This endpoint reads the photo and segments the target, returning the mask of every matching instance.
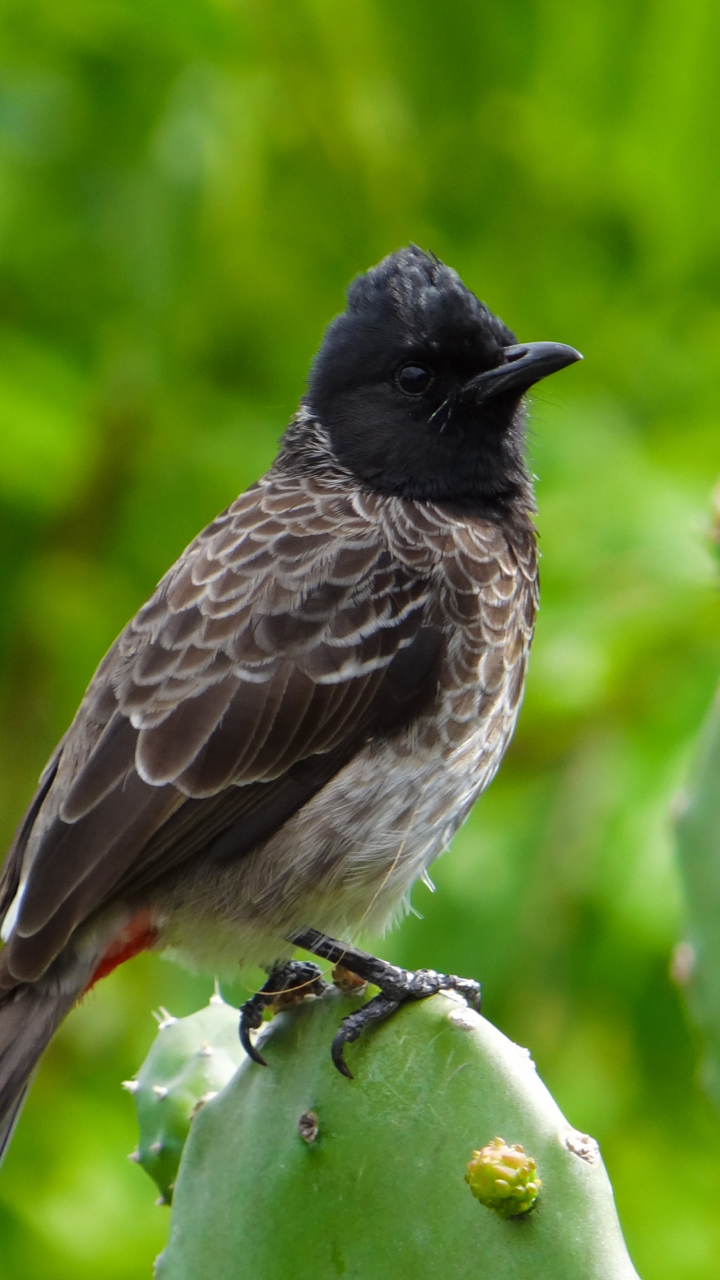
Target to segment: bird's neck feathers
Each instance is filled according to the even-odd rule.
[[[303,476],[311,475],[346,483],[357,482],[352,472],[339,461],[334,453],[328,432],[306,404],[302,403],[281,438],[279,451],[271,470]]]
[[[391,475],[367,479],[359,476],[338,458],[328,432],[307,403],[303,402],[282,437],[279,452],[271,470],[287,475],[312,476],[344,486],[364,488],[413,501],[430,501],[470,515],[532,528],[535,505],[532,481],[523,457],[524,423],[524,406],[519,407],[511,432],[493,449],[469,451],[462,467],[450,465],[427,474],[425,479],[407,474],[402,467],[396,467]]]

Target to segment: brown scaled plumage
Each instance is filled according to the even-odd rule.
[[[522,459],[523,393],[537,379],[578,357],[555,343],[515,347],[513,336],[438,260],[411,248],[393,255],[351,288],[347,312],[329,329],[303,402],[271,471],[197,536],[102,661],[72,725],[51,760],[5,864],[0,894],[7,939],[0,961],[0,1136],[17,1109],[29,1074],[58,1022],[95,977],[143,946],[170,948],[193,965],[223,972],[245,961],[268,964],[291,953],[293,940],[314,929],[332,938],[383,925],[406,899],[411,885],[446,845],[499,765],[516,720],[536,609],[537,576],[530,482]]]

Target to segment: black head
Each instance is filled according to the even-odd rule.
[[[323,424],[339,462],[368,484],[384,493],[502,508],[509,500],[527,493],[528,481],[523,461],[523,393],[540,378],[581,357],[571,348],[552,343],[516,345],[514,335],[461,281],[455,272],[413,245],[392,254],[349,286],[346,310],[329,325],[311,372],[306,407]]]

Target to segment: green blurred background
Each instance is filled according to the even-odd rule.
[[[707,1280],[720,1276],[720,1124],[697,1083],[698,1043],[667,969],[683,920],[667,814],[720,670],[720,610],[709,538],[710,492],[720,468],[717,400],[720,371],[720,7],[698,0],[213,0],[0,0],[0,827],[5,844],[104,649],[187,540],[266,467],[302,389],[308,363],[350,277],[410,239],[446,259],[522,338],[566,340],[585,352],[585,364],[543,385],[533,399],[530,451],[538,485],[544,595],[528,690],[517,734],[499,777],[434,873],[438,894],[416,888],[416,916],[380,945],[391,959],[482,977],[488,1015],[531,1052],[571,1122],[601,1141],[631,1253],[644,1280]],[[143,1173],[124,1159],[134,1143],[133,1107],[118,1085],[137,1068],[153,1036],[152,1006],[186,1013],[204,1001],[211,983],[145,956],[111,977],[73,1014],[47,1056],[0,1180],[0,1275],[5,1280],[141,1280],[162,1244],[168,1221]]]

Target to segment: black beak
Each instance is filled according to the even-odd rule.
[[[504,348],[505,362],[495,368],[485,371],[464,385],[461,395],[473,399],[477,405],[500,394],[512,392],[520,396],[539,380],[583,358],[579,352],[568,345],[552,342],[533,342]]]

